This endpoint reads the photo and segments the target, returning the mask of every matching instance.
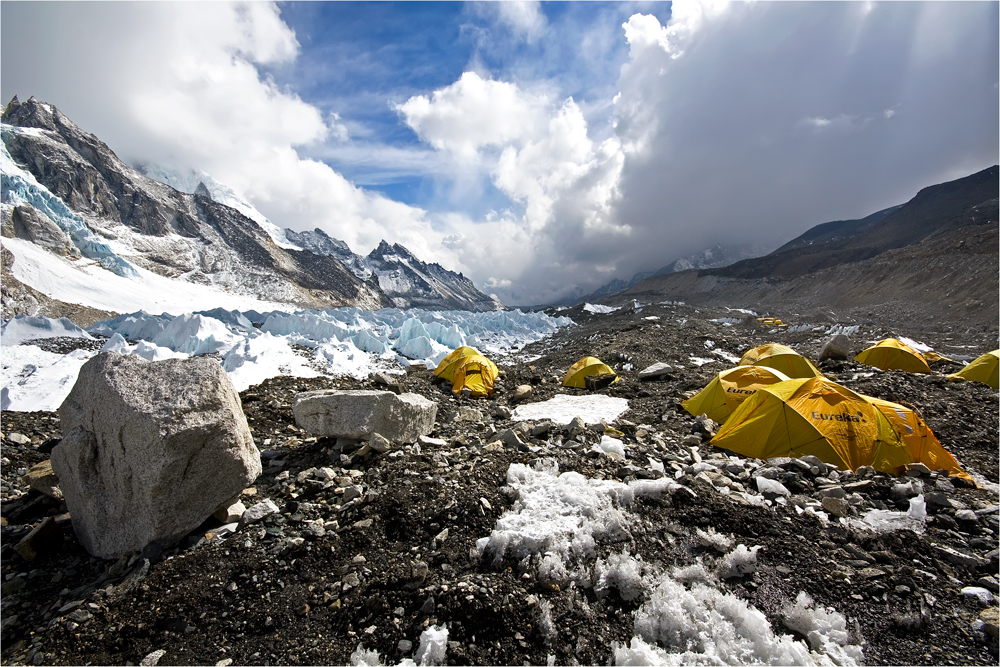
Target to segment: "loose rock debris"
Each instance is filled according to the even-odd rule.
[[[827,331],[770,332],[757,324],[716,323],[726,313],[666,304],[576,317],[579,323],[522,350],[522,361],[502,364],[498,393],[491,400],[456,397],[428,371],[411,371],[400,379],[401,391],[419,394],[439,404],[434,430],[413,444],[320,438],[296,427],[292,409],[298,392],[325,389],[378,389],[373,380],[274,378],[241,393],[242,406],[261,455],[263,474],[240,495],[246,511],[237,523],[211,518],[178,545],[155,545],[110,561],[93,558],[78,544],[62,502],[31,488],[22,475],[44,460],[62,434],[55,413],[2,413],[2,656],[4,664],[314,664],[412,660],[456,664],[573,664],[692,659],[710,653],[733,663],[773,657],[781,662],[854,661],[875,664],[996,664],[996,608],[997,582],[997,395],[984,385],[946,382],[944,365],[931,377],[876,371],[850,361],[823,361],[819,369],[853,390],[914,406],[981,488],[919,468],[900,480],[864,469],[851,473],[797,458],[754,462],[708,445],[716,424],[689,416],[678,403],[730,363],[714,349],[736,356],[761,342],[783,342],[816,359]],[[628,401],[628,411],[609,423],[551,419],[512,420],[512,411],[560,396],[592,393],[559,386],[563,373],[584,354],[610,361],[623,380],[597,394]],[[947,354],[949,345],[995,348],[996,331],[946,332],[926,342]],[[855,353],[869,340],[908,332],[868,326],[851,336]],[[638,372],[658,362],[671,368],[640,383]],[[509,396],[521,385],[531,386],[531,397],[515,406]]]

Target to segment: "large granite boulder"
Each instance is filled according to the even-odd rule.
[[[823,361],[828,359],[835,360],[845,360],[849,359],[851,346],[850,340],[846,335],[840,334],[836,334],[827,340],[821,350],[819,357],[819,361]]]
[[[133,356],[104,351],[83,365],[76,383],[59,410],[64,437],[51,453],[51,460],[81,544],[93,555],[112,559],[139,550],[154,540],[165,547],[183,537],[249,485],[261,472],[260,454],[255,446],[236,391],[217,361],[209,358],[176,359],[152,362]]]
[[[394,442],[405,443],[416,442],[419,436],[429,434],[433,429],[437,411],[437,404],[417,394],[411,393],[396,394],[389,391],[365,390],[321,390],[299,393],[292,409],[297,425],[306,431],[315,435],[367,440],[376,433]]]

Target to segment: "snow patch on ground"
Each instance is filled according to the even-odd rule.
[[[852,665],[862,660],[861,648],[850,644],[845,618],[834,610],[818,607],[804,594],[785,610],[786,626],[808,637],[809,645],[788,635],[777,635],[762,612],[721,588],[717,577],[735,576],[755,570],[757,547],[738,546],[718,561],[718,572],[714,576],[700,563],[668,573],[656,563],[647,563],[623,550],[597,559],[597,544],[627,541],[634,526],[630,508],[635,497],[691,492],[670,479],[623,482],[587,478],[577,472],[560,473],[554,459],[537,459],[532,466],[514,463],[508,468],[507,483],[519,492],[517,502],[498,519],[490,536],[477,540],[478,553],[497,564],[512,559],[522,570],[534,571],[541,583],[590,587],[600,596],[616,590],[622,599],[643,601],[634,614],[634,636],[628,646],[612,645],[615,665],[652,665],[719,664]],[[705,533],[702,538],[720,546],[730,538]]]
[[[599,304],[595,304],[585,303],[583,307],[584,311],[596,314],[607,314],[618,310],[618,308]]]
[[[603,421],[610,424],[628,410],[628,401],[623,398],[611,397],[601,394],[575,396],[562,394],[545,401],[519,405],[514,410],[512,420],[516,421],[537,420],[550,420],[559,424],[568,424],[574,417],[580,417],[586,424],[593,424]]]
[[[6,322],[0,329],[0,340],[3,346],[18,345],[24,341],[29,340],[62,337],[93,339],[89,334],[66,318],[55,319],[20,315]]]

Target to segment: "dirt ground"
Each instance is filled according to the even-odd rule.
[[[359,645],[378,651],[387,665],[412,656],[424,628],[445,625],[449,630],[447,664],[568,664],[609,664],[613,642],[626,645],[633,636],[633,613],[643,601],[576,585],[561,586],[539,577],[532,563],[478,557],[476,544],[518,500],[506,477],[510,465],[547,457],[587,477],[625,480],[657,476],[648,459],[664,461],[666,472],[695,492],[635,499],[626,535],[596,544],[599,558],[626,551],[661,569],[714,561],[718,554],[697,539],[696,530],[711,527],[748,546],[760,545],[757,571],[719,584],[766,615],[776,633],[795,634],[782,626],[782,608],[803,591],[847,617],[853,642],[863,645],[865,664],[997,664],[996,641],[977,620],[989,606],[960,591],[997,572],[998,394],[985,385],[944,380],[959,364],[938,363],[930,377],[878,371],[851,361],[825,362],[820,369],[853,390],[914,406],[967,471],[990,483],[986,489],[955,485],[946,506],[927,506],[932,518],[922,534],[907,530],[879,534],[822,522],[788,504],[763,507],[741,503],[687,471],[692,457],[685,439],[704,430],[678,403],[732,363],[718,352],[737,356],[761,342],[782,342],[815,359],[835,316],[789,323],[813,325],[803,331],[771,330],[741,312],[664,304],[594,315],[579,310],[565,311],[577,323],[498,362],[504,372],[497,394],[489,399],[457,398],[427,370],[409,369],[400,379],[402,390],[421,394],[440,404],[432,443],[366,454],[355,445],[298,431],[290,408],[297,392],[320,388],[374,388],[373,382],[342,378],[274,378],[241,393],[242,404],[263,459],[264,473],[243,495],[246,506],[270,498],[281,510],[223,539],[211,519],[181,543],[112,561],[93,558],[81,548],[62,503],[28,489],[19,476],[47,456],[61,435],[57,413],[2,413],[2,660],[4,664],[137,664],[153,651],[163,650],[158,664],[346,664]],[[522,434],[523,447],[509,448],[489,441],[517,425],[506,416],[515,387],[531,385],[531,403],[560,394],[588,393],[559,384],[569,365],[588,354],[616,367],[622,381],[599,392],[629,400],[629,410],[610,425],[626,445],[625,463],[589,451],[601,438],[600,427],[576,435],[560,424]],[[997,328],[950,329],[919,334],[941,354],[973,357],[997,347]],[[843,474],[839,483],[860,483],[861,510],[907,508],[891,493],[895,480],[881,473],[865,479]],[[867,322],[851,337],[854,355],[879,337],[909,334],[905,322]],[[38,557],[28,562],[13,547],[47,516],[56,530]],[[795,494],[815,498],[822,481],[807,474],[785,478]],[[658,361],[674,368],[661,380],[640,383],[637,372]],[[726,458],[706,437],[695,449],[706,462]],[[312,474],[320,467],[332,468],[339,477],[330,485]],[[976,511],[975,522],[955,520],[962,507]],[[359,487],[361,496],[344,504],[346,487]],[[936,473],[923,479],[925,487],[942,481]],[[728,325],[712,321],[721,317],[741,320]]]

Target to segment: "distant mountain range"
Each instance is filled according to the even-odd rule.
[[[2,236],[27,241],[61,259],[85,258],[121,277],[136,278],[142,268],[158,275],[264,301],[286,303],[307,309],[352,306],[373,309],[389,306],[483,311],[504,308],[499,302],[477,290],[469,279],[435,264],[424,264],[402,246],[383,243],[367,257],[354,256],[346,244],[319,231],[295,232],[277,227],[237,193],[203,173],[173,174],[149,165],[128,166],[95,136],[82,130],[56,108],[33,98],[22,103],[15,96],[2,112]],[[13,279],[9,264],[19,259],[5,247],[4,319],[18,313],[18,306],[7,299]]]
[[[727,266],[743,259],[758,257],[768,252],[770,248],[757,244],[743,244],[731,246],[724,246],[717,244],[698,253],[676,260],[657,270],[637,273],[629,280],[615,279],[586,296],[566,300],[566,305],[592,301],[621,292],[650,277],[693,269],[707,269]]]
[[[998,194],[1000,171],[996,165],[966,177],[922,189],[909,201],[857,220],[836,221],[817,225],[765,256],[742,260],[720,268],[704,268],[650,276],[601,302],[615,304],[636,300],[682,300],[697,304],[737,306],[782,312],[792,309],[803,312],[815,307],[866,308],[873,306],[901,308],[918,319],[946,316],[965,323],[978,322],[996,326],[1000,288],[998,281]]]

